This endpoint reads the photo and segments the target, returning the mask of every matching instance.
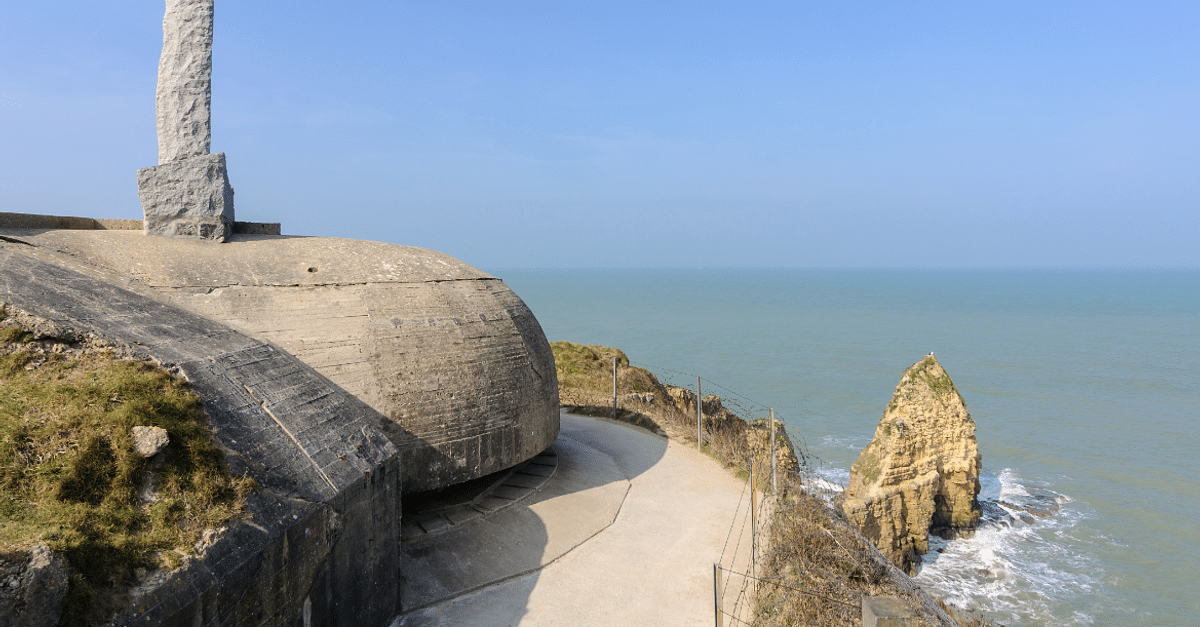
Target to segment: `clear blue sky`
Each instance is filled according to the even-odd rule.
[[[238,2],[217,0],[214,61],[213,152],[226,152],[239,220],[282,222],[286,233],[353,237],[435,248],[481,267],[910,266],[1200,266],[1200,2],[621,2]],[[140,218],[134,171],[156,164],[154,97],[164,4],[153,0],[67,1],[51,3],[9,2],[0,16],[0,211]]]

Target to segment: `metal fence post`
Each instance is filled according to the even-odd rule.
[[[751,562],[753,563],[756,552],[757,517],[756,494],[756,486],[755,459],[751,456],[750,461],[751,516],[751,522],[752,532],[751,536],[752,542]]]
[[[613,420],[617,420],[617,369],[618,357],[614,356],[613,361],[613,412],[612,416]]]
[[[721,570],[718,563],[713,563],[714,579],[714,600],[715,622],[716,627],[722,627],[723,619],[722,615],[721,582]]]

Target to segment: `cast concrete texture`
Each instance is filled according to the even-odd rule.
[[[404,491],[413,492],[445,487],[507,468],[543,452],[558,436],[558,388],[551,349],[533,314],[500,280],[444,254],[419,248],[345,239],[236,235],[224,245],[195,240],[145,237],[136,232],[0,229],[0,235],[29,244],[32,252],[83,273],[97,275],[126,288],[204,316],[287,351],[389,419],[383,427],[401,452]]]
[[[402,544],[404,573],[420,573],[421,580],[405,579],[401,602],[406,611],[394,624],[407,626],[676,625],[713,625],[713,562],[744,573],[749,567],[748,495],[744,484],[701,453],[635,427],[600,419],[563,415],[561,436],[554,446],[559,454],[559,468],[553,479],[529,500],[454,530]],[[734,612],[742,582],[733,578],[723,597],[727,611]],[[748,619],[744,600],[738,614]]]
[[[229,183],[224,153],[193,156],[137,171],[138,191],[144,215],[144,231],[146,235],[195,238],[224,242],[232,232],[234,221],[234,191]]]
[[[211,137],[211,86],[214,9],[214,0],[167,0],[163,23],[163,46],[159,63],[156,96],[156,116],[160,165],[209,153]]]
[[[88,276],[42,258],[34,248],[0,236],[0,300],[71,329],[83,330],[143,352],[185,375],[203,402],[216,438],[235,474],[249,473],[260,486],[246,502],[252,520],[232,524],[200,561],[193,561],[162,582],[139,590],[130,608],[115,619],[114,625],[383,625],[397,612],[398,568],[396,545],[400,540],[399,469],[396,450],[380,429],[385,418],[289,354],[202,317],[114,286],[119,277]]]

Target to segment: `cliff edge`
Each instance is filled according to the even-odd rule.
[[[905,371],[871,441],[851,468],[849,485],[838,500],[849,521],[896,565],[910,574],[915,574],[920,555],[928,551],[928,533],[948,538],[973,533],[981,513],[977,499],[981,461],[975,437],[975,424],[953,382],[931,353]]]

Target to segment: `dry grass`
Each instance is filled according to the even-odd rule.
[[[921,625],[939,626],[984,627],[992,624],[975,615],[951,613],[941,601],[929,598],[820,498],[804,493],[797,482],[789,481],[787,488],[777,501],[769,532],[769,547],[759,565],[760,584],[756,625],[767,627],[806,625],[856,627],[862,623],[860,605],[862,596],[897,596],[914,614]]]
[[[121,600],[121,591],[130,584],[138,568],[176,567],[185,556],[193,554],[204,533],[239,515],[246,495],[254,487],[251,479],[230,477],[221,451],[215,445],[198,398],[182,382],[147,363],[117,360],[113,354],[63,354],[63,344],[11,325],[0,327],[0,554],[17,555],[42,541],[75,568],[61,625],[100,624]],[[134,451],[131,428],[136,425],[162,427],[169,433],[170,446],[152,462]],[[140,496],[149,472],[152,479],[150,500]]]
[[[694,393],[686,389],[662,384],[654,374],[643,368],[630,366],[628,358],[623,352],[615,348],[559,341],[550,343],[555,356],[561,403],[575,413],[609,418],[613,417],[612,392],[612,361],[617,358],[618,405],[616,419],[668,435],[673,439],[693,444],[696,440],[696,414]],[[706,408],[703,419],[704,451],[727,467],[747,469],[752,452],[747,435],[754,430],[768,430],[767,422],[749,423],[722,408],[714,413],[707,409],[717,397],[708,395],[704,401]]]

